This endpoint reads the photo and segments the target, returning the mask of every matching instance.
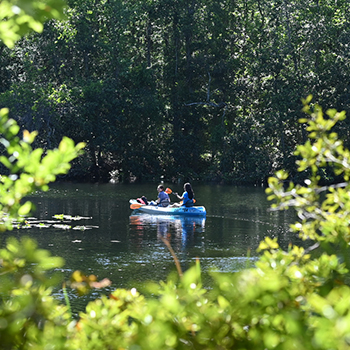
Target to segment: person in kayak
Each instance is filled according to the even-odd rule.
[[[158,197],[156,201],[153,201],[149,204],[154,205],[160,206],[162,207],[166,207],[170,205],[170,198],[168,194],[164,191],[164,187],[163,185],[159,185],[157,188],[158,193]]]
[[[180,195],[179,197],[178,193],[174,192],[178,199],[182,200],[182,203],[175,203],[171,206],[181,206],[192,207],[194,204],[194,193],[192,187],[190,183],[186,183],[185,185],[184,183],[184,191],[181,197]]]

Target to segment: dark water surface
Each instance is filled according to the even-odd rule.
[[[299,240],[288,231],[288,225],[295,220],[289,213],[267,211],[271,204],[267,201],[264,189],[259,187],[242,187],[211,185],[193,185],[198,205],[204,205],[207,210],[207,218],[189,218],[136,215],[129,208],[129,199],[144,195],[149,199],[157,199],[156,184],[131,185],[113,184],[81,184],[59,183],[51,186],[49,192],[35,194],[29,198],[36,206],[35,218],[48,224],[49,228],[33,228],[25,230],[15,230],[4,235],[20,236],[28,235],[36,240],[41,248],[49,249],[52,254],[63,257],[66,263],[62,271],[66,278],[77,269],[87,274],[96,274],[100,280],[106,277],[112,281],[112,286],[102,291],[97,291],[83,298],[78,298],[71,292],[70,296],[74,311],[82,309],[88,300],[94,299],[101,293],[106,293],[116,288],[129,288],[136,287],[148,280],[164,280],[170,271],[176,270],[173,259],[160,237],[168,238],[184,269],[193,264],[198,256],[204,273],[210,269],[214,269],[225,272],[237,271],[254,262],[257,256],[256,250],[260,242],[265,236],[276,237],[283,248],[287,248],[289,242],[301,244]],[[81,220],[60,222],[52,217],[57,214],[64,214],[83,217]],[[182,193],[182,185],[164,184],[176,192]],[[71,229],[64,229],[57,224],[69,225]],[[57,290],[57,297],[62,298],[62,292]],[[175,195],[170,197],[175,201]]]

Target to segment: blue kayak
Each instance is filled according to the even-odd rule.
[[[150,205],[145,205],[141,204],[136,200],[132,199],[129,201],[132,209],[136,212],[146,213],[152,215],[171,215],[194,216],[206,216],[206,210],[204,206],[200,206],[186,207],[185,206],[175,207],[170,206],[166,207],[161,207]]]

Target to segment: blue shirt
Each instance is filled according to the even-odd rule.
[[[183,198],[183,204],[181,205],[185,206],[189,206],[193,205],[193,199],[189,199],[188,193],[189,192],[185,191],[182,196]]]
[[[159,204],[160,203],[167,202],[171,202],[170,201],[169,195],[166,192],[162,191],[160,191],[158,195],[158,197],[160,200]]]

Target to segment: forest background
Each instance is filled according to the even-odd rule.
[[[297,121],[303,115],[301,99],[312,93],[315,100],[326,109],[330,107],[349,112],[350,92],[350,1],[299,0],[295,1],[233,0],[69,0],[65,21],[51,20],[45,23],[43,33],[33,33],[17,42],[12,49],[0,44],[0,107],[7,107],[22,129],[39,130],[34,146],[49,149],[57,146],[64,135],[77,142],[86,142],[85,154],[73,162],[69,177],[80,180],[108,181],[112,178],[122,181],[137,180],[158,180],[162,175],[166,180],[195,179],[242,184],[262,184],[278,169],[285,168],[296,182],[302,175],[295,170],[295,145],[306,142],[305,126]],[[350,146],[349,119],[337,123],[336,130],[346,147]]]
[[[138,42],[132,32],[138,25],[136,9],[145,5],[150,11],[156,3],[134,2],[130,14],[136,18],[130,29],[130,39],[134,38],[134,55],[118,62],[126,70],[116,69],[115,84],[124,77],[123,89],[111,88],[110,96],[121,94],[125,99],[107,99],[107,80],[92,79],[92,52],[80,51],[80,56],[69,55],[64,63],[57,66],[39,61],[38,47],[61,43],[68,51],[76,46],[67,39],[89,32],[91,24],[76,32],[70,23],[85,23],[103,5],[96,4],[81,15],[72,6],[67,13],[68,21],[61,25],[57,22],[48,23],[43,38],[61,28],[65,34],[56,40],[42,39],[36,35],[26,38],[10,52],[3,46],[1,60],[9,60],[7,67],[17,70],[16,81],[6,80],[9,86],[0,95],[10,103],[22,127],[37,125],[45,136],[21,129],[13,119],[8,119],[8,108],[0,108],[0,143],[5,151],[0,161],[8,170],[10,176],[2,175],[0,183],[0,231],[9,229],[31,211],[31,202],[21,203],[28,193],[48,190],[48,183],[55,181],[57,175],[68,173],[71,161],[79,156],[85,145],[64,137],[57,148],[46,152],[41,147],[34,149],[31,145],[54,146],[57,135],[63,130],[78,139],[87,137],[89,154],[75,163],[73,175],[84,177],[93,167],[102,180],[111,164],[119,177],[126,179],[133,175],[130,168],[117,167],[117,153],[99,148],[98,138],[113,137],[105,146],[128,140],[129,154],[124,161],[131,165],[138,160],[135,147],[160,145],[155,141],[169,142],[168,152],[154,158],[160,173],[177,176],[176,166],[192,165],[187,174],[192,175],[197,164],[188,162],[198,143],[186,147],[190,155],[180,152],[188,142],[196,137],[213,146],[197,157],[210,169],[199,174],[237,181],[234,165],[237,153],[229,142],[241,142],[245,124],[248,145],[253,146],[254,135],[260,138],[254,151],[256,162],[237,163],[241,170],[252,164],[256,175],[265,139],[271,150],[272,169],[280,163],[288,164],[292,158],[276,156],[283,150],[288,155],[297,136],[308,140],[302,145],[298,145],[295,152],[297,171],[309,175],[303,183],[285,185],[289,175],[283,170],[268,178],[268,199],[273,201],[272,210],[294,209],[299,220],[290,226],[291,232],[312,245],[307,248],[289,245],[288,251],[283,251],[275,238],[266,237],[259,245],[261,256],[252,267],[232,274],[212,272],[213,283],[209,289],[202,284],[200,261],[183,273],[180,266],[177,274],[169,275],[166,281],[151,283],[146,287],[146,294],[140,294],[134,287],[130,290],[118,289],[89,303],[78,319],[73,318],[66,287],[82,292],[107,286],[93,275],[85,276],[79,271],[73,272],[70,281],[62,284],[66,304],[56,301],[52,288],[60,280],[51,273],[61,270],[64,260],[39,247],[32,239],[11,237],[0,249],[0,336],[2,349],[73,349],[143,349],[147,350],[182,349],[239,349],[310,350],[349,349],[350,341],[350,243],[350,152],[339,139],[335,129],[346,139],[345,111],[327,110],[324,114],[320,104],[311,105],[312,95],[302,100],[304,118],[299,119],[303,127],[297,128],[290,118],[299,111],[288,110],[298,88],[314,87],[305,83],[310,80],[319,90],[312,91],[323,104],[333,99],[347,107],[346,65],[347,61],[346,2],[335,2],[337,9],[330,3],[303,3],[309,11],[303,12],[301,31],[310,30],[299,50],[309,47],[310,60],[298,61],[297,49],[288,40],[292,31],[284,31],[285,46],[276,51],[291,49],[299,66],[291,64],[300,74],[293,84],[287,78],[289,57],[285,55],[278,74],[265,79],[265,84],[272,84],[277,90],[263,90],[266,85],[258,83],[264,76],[250,75],[258,70],[257,47],[249,46],[252,37],[240,43],[254,51],[242,51],[242,76],[242,85],[250,88],[230,96],[240,96],[246,115],[218,89],[214,88],[215,69],[206,69],[208,82],[190,96],[188,75],[173,81],[162,96],[157,88],[169,80],[152,80],[152,63],[145,69],[136,64],[140,47],[153,42]],[[0,39],[9,47],[30,29],[40,31],[46,18],[61,18],[63,3],[59,0],[2,0],[0,4]],[[258,38],[270,22],[265,22],[260,31],[254,24],[254,17],[261,19],[277,3],[256,3],[256,13],[250,9],[253,3],[230,14],[239,21],[249,14],[251,26]],[[163,50],[176,49],[174,62],[159,61],[159,66],[179,77],[181,69],[185,72],[189,61],[194,62],[197,55],[186,57],[175,39],[175,45],[164,45]],[[116,115],[139,108],[140,114],[131,113],[119,119],[120,130],[115,118],[108,122],[105,111],[98,113],[102,102],[125,104],[125,109],[115,110]],[[68,66],[76,70],[76,75],[55,86],[44,72],[57,69],[57,82]],[[297,22],[283,1],[279,18],[271,16],[271,23],[280,18],[284,29]],[[331,176],[342,176],[344,182],[323,186],[319,174]],[[151,120],[155,114],[144,114],[152,106],[164,107],[157,115],[163,124]],[[189,113],[187,107],[201,108],[209,114],[205,117]],[[157,91],[157,103],[143,91],[135,94],[140,86],[146,91]],[[316,36],[334,22],[326,46],[325,33]],[[90,35],[82,47],[93,47],[96,38]],[[139,153],[145,167],[149,149]],[[259,88],[266,93],[256,100],[251,99]],[[280,103],[281,112],[273,114],[273,102]],[[270,135],[262,133],[269,119],[271,123]],[[222,123],[215,123],[211,110],[221,110],[216,116]],[[163,16],[177,12],[168,4]],[[326,47],[312,45],[315,35]],[[113,136],[105,125],[112,125],[119,134]],[[3,67],[0,74],[11,77],[11,70]],[[266,57],[270,64],[273,50],[269,47]],[[190,15],[186,26],[192,27],[195,23]],[[145,177],[159,173],[150,168]],[[232,172],[224,172],[225,159]],[[141,141],[137,136],[158,137]],[[191,100],[206,93],[205,100]],[[176,22],[168,21],[171,28],[177,29]],[[52,45],[52,60],[58,57]],[[221,148],[214,152],[215,139]],[[340,51],[326,50],[333,45]],[[194,9],[194,5],[185,5],[184,9]],[[253,157],[247,146],[245,155]],[[116,26],[124,17],[115,18]],[[106,53],[105,62],[113,63]],[[165,170],[165,158],[171,162]],[[217,140],[213,135],[216,127],[218,132]],[[262,109],[266,114],[254,115]],[[82,65],[73,66],[77,59]],[[119,3],[125,11],[126,3]],[[171,106],[167,101],[179,103]]]

